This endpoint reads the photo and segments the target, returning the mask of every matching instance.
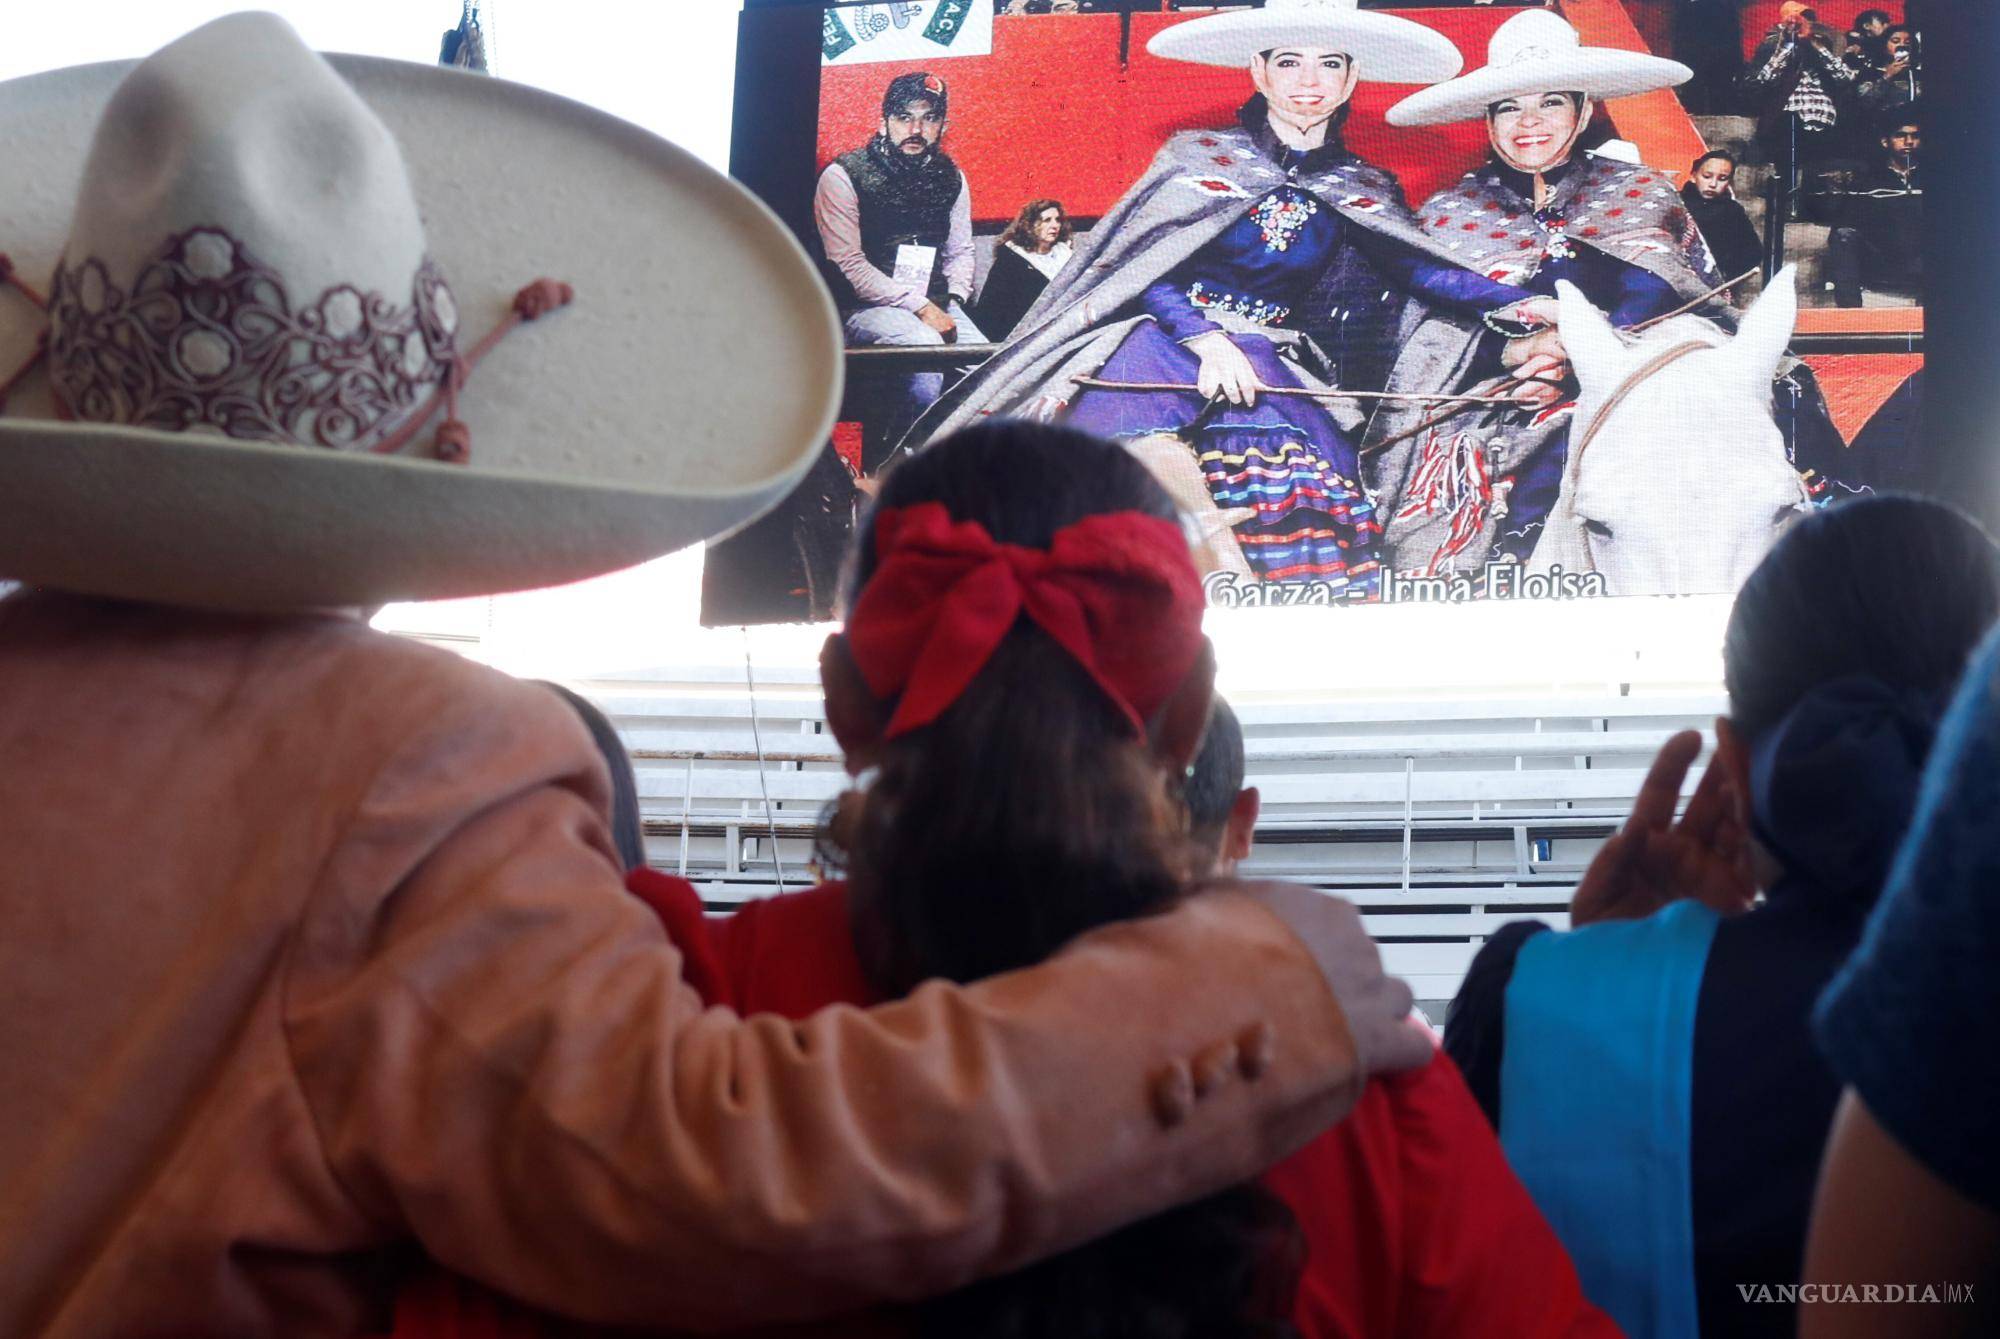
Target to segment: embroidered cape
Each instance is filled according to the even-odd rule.
[[[1684,299],[1693,300],[1722,282],[1706,245],[1669,179],[1657,170],[1610,160],[1585,157],[1554,186],[1544,213],[1552,216],[1546,228],[1493,161],[1432,196],[1418,213],[1424,235],[1456,262],[1502,283],[1527,286],[1550,256],[1586,246],[1659,277]],[[1469,412],[1384,447],[1437,411],[1428,405],[1386,403],[1372,415],[1364,441],[1363,477],[1385,520],[1384,562],[1398,572],[1471,570],[1481,565],[1505,519],[1505,508],[1492,505],[1496,484],[1568,430],[1568,412]],[[1486,330],[1479,322],[1442,310],[1412,307],[1405,312],[1399,354],[1387,389],[1405,392],[1461,392],[1470,384]],[[1726,300],[1717,297],[1699,308],[1698,315],[1732,331],[1736,320]],[[1423,449],[1434,434],[1448,443],[1445,451]]]
[[[1336,146],[1315,153],[1305,169],[1291,176],[1262,151],[1248,123],[1231,129],[1181,132],[1171,136],[1145,174],[1079,244],[1076,258],[1046,289],[1001,350],[952,389],[914,428],[904,445],[914,447],[990,416],[1053,418],[1071,401],[1074,378],[1095,375],[1139,320],[1134,303],[1144,290],[1223,233],[1272,190],[1289,181],[1322,200],[1348,221],[1446,263],[1458,263],[1454,253],[1418,226],[1394,177]],[[1297,320],[1309,335],[1332,324],[1336,308],[1381,318],[1383,349],[1389,349],[1401,303],[1383,301],[1386,284],[1354,246],[1344,246]],[[1262,121],[1263,103],[1257,98],[1245,109],[1246,123]]]

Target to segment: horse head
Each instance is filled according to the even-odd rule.
[[[1560,332],[1581,389],[1572,425],[1561,494],[1530,566],[1534,570],[1598,571],[1611,594],[1660,594],[1734,591],[1808,499],[1772,415],[1772,384],[1793,331],[1797,309],[1792,267],[1785,268],[1743,318],[1734,338],[1698,317],[1676,317],[1636,338],[1621,333],[1572,284],[1559,283]]]

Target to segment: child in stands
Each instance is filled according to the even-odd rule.
[[[1723,150],[1710,150],[1693,162],[1688,181],[1681,189],[1682,200],[1709,247],[1717,268],[1725,278],[1733,279],[1761,266],[1764,243],[1733,190],[1733,179],[1739,164],[1733,155]]]

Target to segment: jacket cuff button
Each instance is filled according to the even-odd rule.
[[[1195,1099],[1194,1080],[1188,1064],[1183,1060],[1176,1060],[1156,1077],[1152,1092],[1154,1115],[1163,1129],[1171,1129],[1183,1123],[1191,1112]]]
[[[1244,1031],[1237,1040],[1237,1068],[1246,1080],[1255,1080],[1268,1071],[1274,1059],[1275,1047],[1275,1029],[1267,1019]]]

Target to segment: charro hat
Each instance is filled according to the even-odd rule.
[[[1463,58],[1449,38],[1411,20],[1358,8],[1358,0],[1271,0],[1263,9],[1228,12],[1194,19],[1160,30],[1146,45],[1155,56],[1189,62],[1246,68],[1254,55],[1285,45],[1307,45],[1350,54],[1359,77],[1372,82],[1431,83],[1451,77],[1462,68]]]
[[[805,254],[782,225],[746,192],[650,133],[556,96],[482,76],[389,60],[313,54],[279,18],[242,13],[212,22],[142,61],[77,67],[0,84],[0,251],[11,257],[12,282],[0,291],[0,577],[101,595],[219,608],[338,606],[477,594],[564,582],[631,564],[745,524],[790,491],[826,438],[840,391],[838,320]]]
[[[1623,97],[1679,85],[1693,76],[1689,67],[1675,61],[1620,49],[1583,46],[1575,28],[1551,11],[1527,10],[1500,24],[1490,39],[1486,66],[1408,96],[1389,109],[1385,120],[1396,126],[1424,126],[1481,118],[1491,103],[1540,92],[1577,92],[1592,100]]]

